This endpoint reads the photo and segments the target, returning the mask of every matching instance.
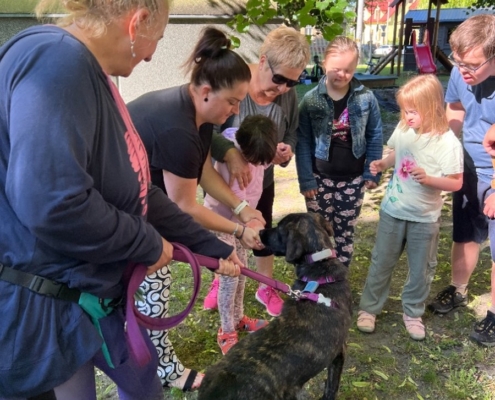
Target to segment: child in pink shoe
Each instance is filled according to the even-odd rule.
[[[401,110],[401,119],[387,144],[393,151],[384,159],[371,162],[369,171],[374,175],[394,166],[394,173],[389,182],[380,209],[380,216],[371,264],[360,302],[357,323],[358,330],[369,333],[374,331],[376,315],[380,313],[388,296],[392,272],[402,253],[406,247],[409,272],[402,293],[403,318],[406,329],[413,340],[425,339],[425,328],[421,318],[425,310],[425,303],[435,271],[439,228],[439,221],[442,204],[441,191],[457,191],[462,187],[463,155],[461,144],[449,127],[445,111],[442,85],[434,75],[421,75],[411,79],[398,91],[397,100]]]
[[[255,208],[262,193],[264,170],[268,167],[275,156],[277,147],[277,130],[272,120],[262,115],[253,115],[245,118],[239,128],[228,128],[221,134],[226,138],[232,141],[249,164],[252,180],[244,189],[240,189],[236,180],[231,188],[234,193],[242,200],[246,201],[251,207]],[[221,320],[221,326],[218,332],[217,341],[224,355],[238,342],[237,331],[243,331],[252,332],[266,326],[268,322],[264,320],[252,319],[244,315],[243,308],[245,281],[245,276],[241,275],[237,278],[220,276],[218,296],[218,308]],[[218,233],[220,239],[235,247],[238,256],[244,265],[248,265],[247,251],[239,241],[243,236],[245,227],[238,223],[232,234]],[[235,210],[230,209],[207,194],[204,201],[204,206],[229,219],[236,222]],[[230,179],[230,174],[226,164],[217,162],[213,165],[227,183]],[[258,231],[264,228],[263,224],[256,220],[249,222],[250,227]]]

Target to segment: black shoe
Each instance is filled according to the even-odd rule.
[[[474,324],[474,328],[471,334],[470,333],[470,338],[475,341],[479,344],[489,347],[495,346],[495,314],[487,310],[487,316],[482,320]]]
[[[457,292],[455,286],[449,285],[447,288],[438,293],[433,302],[426,307],[431,311],[435,313],[445,314],[449,312],[453,309],[460,306],[466,306],[468,303],[468,299],[467,294],[463,295]]]

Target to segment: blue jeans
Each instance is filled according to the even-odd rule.
[[[393,271],[402,253],[406,247],[409,271],[402,293],[403,312],[410,317],[421,317],[425,309],[425,302],[429,294],[430,286],[434,276],[437,263],[436,259],[439,235],[439,221],[431,223],[412,222],[395,218],[380,210],[380,216],[375,245],[373,249],[371,263],[360,302],[359,309],[375,315],[380,313],[388,296]]]

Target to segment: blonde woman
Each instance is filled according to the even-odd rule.
[[[121,97],[108,75],[129,76],[140,61],[150,61],[168,21],[168,3],[163,0],[88,0],[70,1],[42,0],[37,10],[40,14],[57,6],[65,6],[66,15],[57,25],[36,26],[21,32],[0,48],[0,211],[2,226],[0,233],[0,306],[3,312],[0,327],[0,397],[4,399],[22,398],[88,400],[96,399],[94,366],[100,368],[116,383],[121,399],[163,399],[162,387],[158,378],[156,350],[142,329],[143,339],[153,358],[146,365],[139,365],[130,352],[125,335],[122,299],[125,289],[122,281],[124,270],[135,263],[147,265],[149,274],[155,272],[171,260],[172,246],[167,240],[181,241],[197,252],[223,258],[231,257],[236,264],[240,264],[232,249],[203,229],[185,214],[158,189],[150,186],[146,153]],[[93,305],[92,314],[96,308],[106,315],[95,324],[82,307],[89,300]],[[233,276],[239,275],[239,267],[226,260],[220,262],[222,271]],[[36,179],[25,179],[29,171],[36,171]]]
[[[294,154],[296,142],[296,131],[298,123],[297,98],[293,87],[299,83],[299,77],[309,62],[310,54],[309,46],[305,36],[292,28],[281,26],[271,31],[262,44],[258,63],[249,65],[252,76],[246,98],[240,103],[238,115],[228,120],[224,127],[238,127],[247,115],[265,115],[274,121],[278,129],[278,145],[276,155],[272,162],[272,166],[265,171],[262,194],[257,206],[266,222],[265,228],[271,227],[275,192],[273,165],[286,167]],[[215,134],[212,146],[212,155],[217,160],[226,162],[231,176],[231,184],[235,178],[242,190],[251,180],[248,164],[233,143]],[[279,316],[284,304],[277,291],[261,283],[256,293],[256,299],[264,305],[271,316]],[[273,274],[273,254],[267,249],[253,251],[258,272],[270,278]],[[216,306],[218,286],[214,284],[205,301],[205,308],[212,308],[212,303]]]

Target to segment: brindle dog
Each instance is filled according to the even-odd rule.
[[[292,286],[292,290],[303,290],[307,284],[300,279],[304,277],[314,280],[326,277],[336,279],[334,283],[320,284],[315,292],[335,302],[335,307],[317,303],[310,300],[295,300],[290,298],[285,301],[281,316],[270,322],[268,326],[243,338],[216,364],[208,368],[199,390],[199,400],[292,400],[297,398],[297,394],[306,382],[327,368],[328,374],[322,399],[328,400],[336,398],[344,362],[345,346],[352,315],[352,303],[350,286],[347,280],[348,269],[336,258],[330,258],[310,263],[305,257],[325,249],[333,249],[333,231],[330,224],[317,213],[298,213],[288,215],[282,219],[276,228],[261,231],[261,239],[266,246],[272,249],[275,255],[286,257],[287,262],[294,264],[297,278]]]

